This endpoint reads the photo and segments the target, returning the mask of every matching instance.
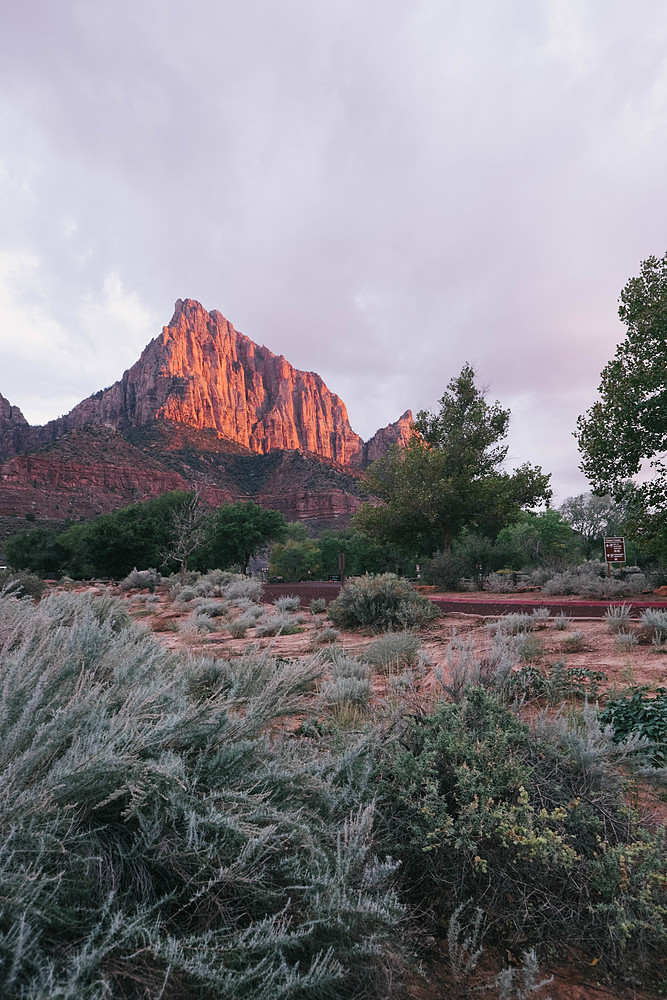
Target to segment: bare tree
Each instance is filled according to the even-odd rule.
[[[199,489],[195,489],[184,504],[172,512],[171,519],[171,544],[164,549],[161,554],[164,560],[173,560],[179,564],[181,583],[185,584],[188,568],[188,560],[193,553],[201,544],[206,534],[210,515],[201,505],[201,495]]]

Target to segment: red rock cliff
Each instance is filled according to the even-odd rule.
[[[318,374],[296,370],[285,360],[236,331],[216,309],[209,314],[197,301],[178,299],[171,323],[146,347],[137,363],[116,384],[78,404],[68,415],[47,425],[45,437],[57,437],[64,431],[90,424],[106,423],[121,430],[161,419],[181,422],[200,429],[210,428],[260,454],[275,449],[302,449],[344,464],[362,464],[363,441],[351,428],[343,401],[328,389]]]
[[[397,444],[401,447],[406,447],[412,434],[413,416],[411,411],[407,409],[398,420],[381,429],[364,445],[363,456],[363,462],[364,468],[386,453],[390,447]]]
[[[13,456],[27,446],[30,440],[30,426],[19,408],[11,405],[0,393],[0,458]]]

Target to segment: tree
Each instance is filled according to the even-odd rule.
[[[290,538],[284,543],[278,543],[272,546],[270,555],[269,570],[270,575],[282,577],[286,582],[297,582],[303,579],[316,578],[321,564],[321,552],[315,541],[309,538],[305,538],[301,540]]]
[[[499,533],[497,539],[498,544],[505,547],[508,557],[508,566],[517,570],[529,565],[562,563],[576,559],[578,555],[577,537],[571,525],[558,510],[549,509],[538,514],[526,511],[521,512],[516,522],[506,526]]]
[[[616,534],[623,515],[620,505],[610,495],[598,496],[589,492],[568,498],[560,505],[560,513],[580,536],[583,542],[585,558],[590,559],[596,547],[601,547],[602,539],[605,534]]]
[[[211,515],[202,508],[199,490],[194,490],[186,502],[172,510],[169,518],[171,533],[170,542],[164,548],[161,554],[161,561],[167,563],[172,560],[180,566],[181,583],[185,585],[189,559],[201,546],[206,536]]]
[[[598,401],[578,420],[576,435],[582,455],[581,467],[597,493],[608,493],[618,500],[630,497],[634,507],[644,512],[634,521],[639,538],[652,547],[655,554],[667,554],[667,530],[664,513],[667,503],[667,470],[663,456],[667,448],[667,255],[659,259],[652,255],[641,264],[639,276],[629,280],[620,295],[619,317],[627,328],[625,338],[618,346],[614,357],[602,370]],[[651,470],[653,478],[628,489],[627,480],[641,471],[645,474]]]
[[[250,501],[246,503],[238,501],[233,503],[221,505],[212,516],[207,540],[197,557],[197,561],[201,568],[225,568],[237,564],[245,574],[250,559],[260,547],[270,541],[281,540],[286,536],[287,524],[282,514],[275,510],[264,508]]]
[[[411,575],[414,571],[414,552],[410,559],[394,545],[376,541],[363,531],[351,527],[343,529],[326,529],[317,540],[322,554],[322,570],[325,578],[339,574],[339,552],[345,555],[345,575],[350,576],[359,576],[366,573],[381,574],[388,572]]]
[[[440,409],[436,415],[422,410],[418,415],[413,433],[407,448],[394,447],[370,467],[366,475],[367,487],[385,503],[381,506],[363,505],[354,517],[353,524],[381,541],[397,543],[407,551],[430,554],[439,549],[450,552],[452,539],[467,525],[482,534],[493,536],[523,508],[550,499],[549,477],[538,467],[525,464],[510,474],[500,468],[507,454],[507,447],[499,443],[506,437],[510,414],[496,402],[490,406],[475,384],[475,374],[471,365],[465,365],[458,377],[452,379],[439,403]]]

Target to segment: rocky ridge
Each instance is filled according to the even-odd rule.
[[[296,370],[283,356],[278,356],[234,329],[231,323],[217,310],[207,312],[197,301],[177,300],[173,319],[145,349],[137,362],[115,384],[87,398],[66,415],[34,431],[34,441],[41,444],[88,424],[105,424],[123,431],[159,420],[181,423],[199,429],[210,429],[258,454],[276,450],[302,450],[345,465],[363,467],[369,460],[367,446],[351,427],[345,405],[338,395],[330,391],[317,373]],[[372,440],[374,458],[384,435],[388,441],[404,435],[403,427],[411,418],[409,411],[396,423],[378,432]]]
[[[366,443],[351,429],[345,404],[316,373],[301,371],[239,332],[216,309],[208,313],[197,301],[178,299],[171,322],[146,347],[137,362],[113,385],[90,396],[65,415],[42,426],[30,426],[21,412],[0,394],[0,515],[21,516],[31,512],[41,518],[89,517],[172,489],[200,487],[211,504],[246,498],[282,510],[287,517],[320,526],[344,524],[366,496],[358,481],[362,469],[394,444],[407,444],[413,419],[409,410]]]

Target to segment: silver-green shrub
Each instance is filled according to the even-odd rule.
[[[630,625],[632,610],[631,606],[626,604],[620,605],[609,605],[604,615],[604,619],[609,628],[610,632],[615,633],[626,630]]]
[[[359,654],[365,662],[379,670],[400,669],[414,665],[421,641],[417,635],[407,632],[397,632],[395,633],[388,633],[377,638],[364,648]]]
[[[496,621],[487,623],[485,627],[491,634],[501,633],[507,635],[515,635],[521,632],[531,631],[534,627],[535,623],[535,619],[532,614],[522,613],[509,613],[502,616]]]
[[[615,647],[621,652],[629,652],[635,648],[638,644],[638,639],[636,634],[619,631],[615,635]]]
[[[328,613],[335,626],[351,629],[368,627],[374,630],[402,630],[424,624],[436,616],[437,612],[432,603],[417,592],[409,582],[391,573],[350,578],[337,599],[328,604]]]
[[[161,583],[162,578],[155,568],[139,571],[136,567],[120,582],[120,587],[123,591],[136,588],[148,588],[152,589]]]
[[[315,598],[310,601],[309,608],[310,612],[314,615],[322,613],[326,611],[326,598]]]
[[[257,624],[255,633],[257,637],[271,637],[280,634],[289,634],[294,631],[295,627],[293,622],[289,615],[282,613],[277,613],[260,620]]]
[[[320,667],[317,661],[286,663],[255,655],[228,662],[175,656],[131,623],[117,630],[120,617],[90,600],[49,598],[38,605],[0,595],[0,877],[3,898],[0,934],[0,994],[3,998],[196,997],[202,1000],[264,1000],[371,995],[377,988],[385,954],[401,946],[396,929],[403,913],[391,886],[395,865],[376,857],[373,850],[373,790],[364,742],[334,749],[325,743],[283,736],[274,721],[311,708]]]
[[[284,595],[276,598],[273,603],[278,612],[297,612],[300,608],[300,597],[293,595]]]
[[[664,643],[667,639],[667,611],[649,608],[640,613],[640,619],[641,624],[640,633],[640,638],[645,642],[652,642],[658,645]]]

